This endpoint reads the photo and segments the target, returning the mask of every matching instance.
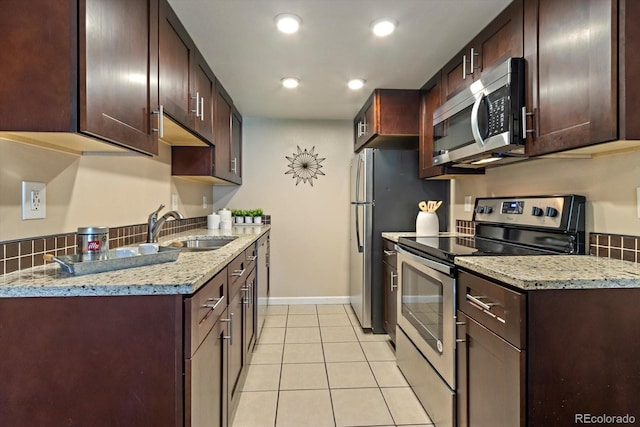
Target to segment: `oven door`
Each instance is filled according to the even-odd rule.
[[[453,266],[416,255],[398,246],[398,280],[399,286],[398,313],[398,325],[453,391],[455,389],[455,282]]]

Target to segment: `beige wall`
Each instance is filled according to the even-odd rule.
[[[537,194],[571,193],[583,195],[587,198],[587,230],[606,233],[640,235],[640,220],[637,216],[637,204],[636,188],[640,186],[640,151],[588,159],[541,159],[488,169],[485,176],[461,179],[456,180],[453,186],[453,219],[471,219],[471,212],[464,212],[464,199],[465,195],[478,196],[532,195]]]
[[[162,203],[166,205],[165,211],[171,208],[171,194],[178,194],[178,208],[186,217],[201,216],[211,212],[211,186],[171,177],[170,156],[170,147],[160,143],[160,155],[155,158],[139,155],[98,156],[94,155],[77,156],[33,146],[0,139],[0,241],[51,234],[76,231],[77,227],[97,225],[117,226],[147,222],[147,215]],[[44,182],[47,186],[47,219],[21,220],[21,184],[22,180]],[[209,205],[207,209],[202,208],[202,195],[208,197]]]
[[[351,121],[318,121],[246,119],[243,125],[243,185],[239,188],[213,186],[216,207],[225,206],[238,209],[261,208],[273,217],[271,236],[271,297],[279,298],[286,297],[346,297],[348,293],[348,233],[349,163],[353,155],[352,126]],[[295,153],[298,145],[304,150],[314,147],[320,158],[326,158],[321,169],[326,175],[314,180],[314,186],[300,182],[297,186],[291,175],[285,175],[289,162],[284,158]]]

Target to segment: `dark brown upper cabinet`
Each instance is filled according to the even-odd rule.
[[[442,88],[445,100],[450,98],[472,83],[480,78],[483,72],[511,57],[521,57],[523,53],[523,0],[516,0],[504,10],[449,62],[442,68]]]
[[[171,145],[204,145],[213,143],[213,97],[215,77],[177,16],[166,0],[160,0],[159,13],[158,82],[158,92],[159,102],[163,109],[163,140]]]
[[[242,184],[241,169],[242,165],[241,152],[241,126],[242,120],[238,111],[234,108],[232,99],[221,84],[217,81],[215,87],[215,110],[214,117],[216,148],[215,153],[215,176],[229,183]]]
[[[6,138],[80,154],[89,151],[126,151],[130,149],[148,154],[157,154],[157,115],[153,114],[158,104],[153,75],[158,70],[153,60],[157,55],[157,20],[149,17],[157,16],[157,0],[85,0],[65,2],[6,0],[3,4],[3,12],[0,16],[0,26],[3,32],[3,48],[0,52],[0,136]]]
[[[418,140],[420,91],[416,90],[375,89],[354,120],[354,151],[358,151],[365,147],[380,148],[405,148],[416,149]]]
[[[568,0],[559,2],[551,0],[526,0],[524,13],[525,56],[528,68],[526,95],[528,115],[527,119],[528,135],[525,153],[532,156],[590,146],[577,151],[584,154],[629,148],[627,141],[617,141],[611,144],[592,146],[598,143],[617,140],[636,140],[640,138],[640,122],[634,119],[640,109],[640,85],[637,80],[640,64],[637,54],[640,43],[640,32],[637,23],[640,18],[640,2],[634,1]]]
[[[464,168],[447,165],[433,165],[433,149],[434,145],[433,130],[433,112],[440,106],[443,101],[441,74],[437,73],[428,83],[424,85],[421,92],[420,105],[419,153],[419,177],[423,179],[449,179],[472,175],[484,174],[484,169],[476,168]]]

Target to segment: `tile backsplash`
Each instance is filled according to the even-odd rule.
[[[42,256],[46,253],[57,256],[76,254],[76,232],[45,236],[41,236],[20,240],[0,242],[0,275],[45,264]],[[113,248],[141,243],[147,240],[147,223],[117,227],[110,227],[109,234],[109,247]],[[207,217],[196,217],[179,220],[167,221],[160,232],[160,237],[200,228],[207,228]]]
[[[597,233],[591,233],[589,239],[589,254],[600,257],[605,257],[615,259],[619,259],[634,262],[640,262],[640,257],[638,253],[640,250],[640,236],[620,235]]]

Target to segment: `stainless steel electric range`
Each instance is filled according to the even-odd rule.
[[[456,256],[480,256],[585,254],[587,246],[585,239],[585,197],[576,195],[476,198],[473,220],[476,224],[475,236],[453,234],[434,236],[400,237],[397,245],[399,278],[398,321],[396,348],[397,363],[435,424],[441,426],[455,426],[456,392],[456,268],[454,262]]]

